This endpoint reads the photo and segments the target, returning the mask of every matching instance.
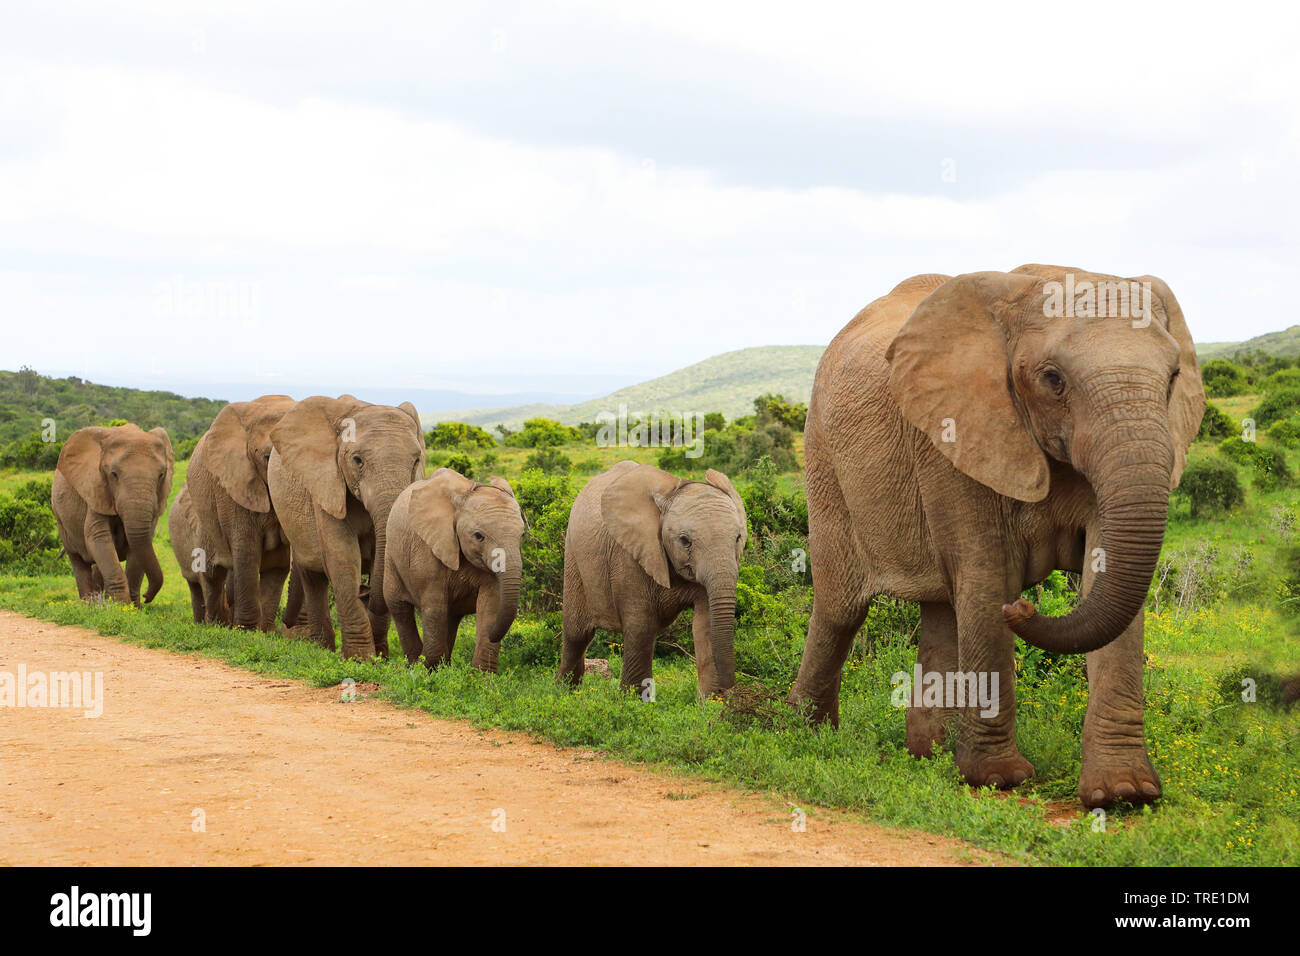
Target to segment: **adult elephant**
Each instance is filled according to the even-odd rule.
[[[169,498],[175,458],[169,436],[161,426],[145,432],[132,423],[118,426],[81,428],[70,436],[61,449],[52,485],[51,500],[60,539],[72,565],[80,598],[88,598],[102,590],[111,598],[140,606],[142,580],[147,576],[149,585],[143,601],[151,602],[162,586],[163,575],[153,547],[154,530]]]
[[[230,607],[224,589],[214,582],[207,556],[210,549],[201,544],[202,534],[192,506],[188,483],[179,491],[168,512],[168,531],[173,553],[190,592],[194,623],[213,621],[227,625],[231,623]]]
[[[230,575],[231,614],[235,627],[273,629],[281,595],[290,564],[289,546],[271,502],[268,484],[268,468],[272,449],[271,431],[296,403],[289,395],[268,395],[250,401],[226,404],[193,451],[187,473],[188,497],[204,543],[212,550],[206,557],[215,586],[220,590]]]
[[[818,719],[837,722],[841,668],[873,596],[884,593],[921,603],[919,662],[924,674],[993,676],[1000,688],[994,716],[949,697],[907,710],[907,741],[912,754],[928,755],[954,713],[959,717],[956,763],[971,784],[1014,787],[1034,771],[1015,745],[1013,633],[1050,652],[1088,653],[1089,702],[1084,725],[1079,797],[1089,807],[1156,800],[1161,783],[1146,754],[1143,723],[1143,604],[1161,547],[1170,491],[1177,483],[1205,406],[1195,349],[1178,303],[1164,282],[1148,276],[1133,281],[1037,264],[1006,273],[914,276],[865,308],[831,343],[816,374],[805,434],[814,606],[801,666],[790,697]],[[1018,595],[1056,569],[1082,572],[1083,600],[1062,618],[1040,615]],[[1062,288],[1082,298],[1063,303]]]
[[[342,631],[342,652],[345,657],[387,656],[389,615],[384,599],[383,582],[387,520],[394,501],[409,484],[424,478],[424,444],[417,411],[409,402],[397,407],[371,404],[347,395],[336,398],[315,396],[296,403],[270,432],[274,450],[267,469],[271,503],[292,549],[294,572],[300,574],[311,637],[333,650],[334,636],[329,616],[327,585],[331,585]],[[361,599],[361,575],[370,573],[368,597]]]

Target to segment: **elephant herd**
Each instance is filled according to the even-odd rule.
[[[956,722],[956,764],[971,784],[1011,788],[1034,773],[1016,746],[1013,635],[1051,652],[1087,654],[1088,697],[1078,795],[1086,807],[1155,800],[1162,793],[1143,738],[1143,602],[1161,549],[1168,505],[1206,404],[1193,343],[1173,292],[1154,276],[1127,279],[1053,266],[1030,265],[1008,272],[915,276],[870,304],[831,341],[816,374],[804,434],[814,602],[803,658],[789,698],[817,721],[838,722],[842,667],[874,597],[887,594],[920,604],[919,670],[924,674],[993,676],[998,699],[983,709],[949,697],[914,699],[906,714],[907,747],[925,757]],[[424,478],[424,445],[415,407],[373,405],[346,395],[339,398],[270,396],[226,406],[196,447],[169,519],[173,549],[190,587],[195,619],[273,628],[285,579],[290,579],[285,625],[305,616],[310,639],[335,647],[326,588],[332,588],[345,657],[386,655],[390,616],[409,661],[447,662],[462,617],[476,614],[475,666],[491,672],[520,600],[523,518],[508,481],[477,483],[445,468]],[[735,682],[734,625],[737,578],[748,525],[743,502],[726,476],[710,469],[704,481],[683,480],[651,466],[624,460],[588,482],[573,503],[565,544],[560,680],[578,683],[595,628],[624,634],[623,686],[642,687],[650,676],[655,637],[686,608],[692,608],[700,696],[726,691]],[[174,459],[166,431],[125,426],[80,429],[64,445],[51,493],[58,529],[83,597],[99,592],[124,601],[152,600],[163,580],[151,538],[169,497]],[[1081,573],[1082,600],[1064,617],[1043,616],[1019,595],[1057,569]],[[1062,289],[1144,289],[1140,312],[1058,305]]]

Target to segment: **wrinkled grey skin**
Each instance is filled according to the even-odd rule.
[[[50,495],[60,538],[74,570],[79,596],[85,599],[103,591],[109,598],[141,605],[141,584],[146,575],[150,583],[143,602],[150,602],[163,584],[163,574],[153,548],[153,535],[170,493],[173,471],[173,449],[166,431],[159,426],[146,433],[132,423],[111,428],[91,427],[78,430],[63,444]]]
[[[194,623],[211,621],[229,625],[231,621],[231,613],[224,589],[208,570],[207,555],[211,551],[202,544],[202,534],[194,514],[188,484],[183,486],[173,502],[168,514],[168,531],[173,553],[190,592]],[[206,568],[202,571],[196,570],[196,566]]]
[[[335,638],[329,616],[327,587],[331,587],[342,630],[342,654],[350,658],[388,655],[389,615],[383,589],[387,521],[394,501],[408,485],[425,477],[423,436],[415,408],[407,402],[398,407],[374,405],[346,395],[336,399],[318,396],[302,400],[286,413],[272,431],[273,452],[268,467],[268,484],[273,507],[292,549],[293,570],[301,577],[311,639],[333,650]],[[361,597],[361,574],[370,573],[367,599]]]
[[[249,402],[231,403],[223,408],[195,448],[186,473],[192,511],[202,531],[210,573],[219,591],[230,590],[230,615],[235,627],[273,629],[283,587],[290,565],[289,547],[270,500],[267,475],[272,448],[271,431],[296,402],[285,395],[266,395]],[[214,608],[207,618],[220,619]]]
[[[429,478],[409,486],[397,499],[388,517],[384,595],[408,660],[413,663],[423,654],[427,667],[434,668],[450,660],[461,618],[474,613],[477,634],[472,664],[481,670],[496,673],[499,645],[516,617],[522,572],[521,543],[524,520],[508,481],[494,476],[488,484],[476,483],[452,470],[441,467]],[[420,610],[423,642],[415,623],[415,609]]]
[[[913,277],[865,308],[832,342],[818,367],[804,435],[815,606],[792,701],[808,707],[814,719],[837,722],[841,668],[875,594],[887,594],[921,603],[920,663],[926,672],[998,675],[998,715],[982,718],[977,708],[909,707],[906,733],[911,753],[927,756],[953,716],[958,718],[957,764],[971,784],[1012,788],[1034,772],[1015,744],[1013,634],[1053,652],[1086,653],[1090,694],[1083,735],[1079,797],[1088,807],[1155,800],[1162,792],[1143,740],[1143,604],[1161,547],[1169,499],[1206,406],[1195,351],[1177,300],[1163,282],[1150,276],[1152,316],[1135,328],[1133,316],[1049,317],[1044,280],[1116,280],[1062,267],[1026,266],[1009,273]],[[1018,595],[1056,569],[1082,573],[1083,597],[1077,609],[1062,618],[1040,615]]]
[[[656,636],[687,607],[692,607],[699,697],[706,697],[734,686],[734,610],[740,558],[748,531],[743,504],[726,476],[709,469],[706,482],[684,481],[654,467],[625,460],[587,483],[574,502],[566,535],[563,607],[563,647],[558,679],[576,686],[583,679],[585,652],[597,628],[624,635],[622,686],[644,691],[651,676]]]

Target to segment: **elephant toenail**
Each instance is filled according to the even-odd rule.
[[[1000,774],[992,774],[987,779],[987,785],[1000,789],[1004,787],[1004,781]]]
[[[1118,784],[1115,788],[1116,796],[1120,799],[1127,801],[1131,800],[1136,795],[1137,791],[1132,783],[1125,781]]]
[[[1159,796],[1159,789],[1157,785],[1150,781],[1143,781],[1141,787],[1142,792],[1145,797],[1151,798],[1155,798]]]
[[[1093,791],[1090,802],[1092,806],[1096,807],[1104,805],[1107,801],[1107,796],[1104,790],[1098,788]]]

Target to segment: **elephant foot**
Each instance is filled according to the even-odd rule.
[[[1160,778],[1151,764],[1143,746],[1136,746],[1129,753],[1120,755],[1090,756],[1085,750],[1078,790],[1079,799],[1087,809],[1108,808],[1119,802],[1141,804],[1153,802],[1162,796]]]
[[[947,736],[949,723],[955,716],[953,709],[918,707],[908,707],[906,715],[906,744],[910,755],[919,758],[932,757],[934,745],[944,743]]]
[[[828,723],[834,728],[839,728],[838,695],[829,700],[820,699],[800,693],[796,685],[787,699],[788,704],[800,711],[811,724],[818,725]]]
[[[1033,765],[1018,752],[1014,750],[1010,753],[992,754],[977,753],[958,757],[958,766],[967,782],[974,787],[993,787],[997,789],[1012,789],[1033,776],[1035,772]]]

